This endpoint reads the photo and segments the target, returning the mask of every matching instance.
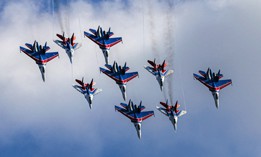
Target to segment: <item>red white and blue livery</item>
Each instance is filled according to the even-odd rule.
[[[211,91],[215,101],[215,105],[217,109],[219,106],[219,91],[229,85],[232,84],[232,80],[231,79],[223,80],[219,80],[224,76],[220,73],[220,69],[217,73],[212,72],[210,68],[208,68],[207,72],[201,71],[201,70],[199,71],[200,75],[194,74],[193,74],[195,79],[196,79],[206,86],[207,87],[208,87],[210,91]]]
[[[84,35],[94,42],[99,46],[102,51],[105,58],[105,61],[107,65],[108,63],[109,51],[111,47],[122,41],[122,38],[120,37],[111,38],[112,35],[114,35],[114,33],[110,31],[110,27],[108,31],[108,32],[102,30],[102,29],[99,25],[97,29],[98,30],[93,29],[89,29],[89,31],[92,33],[84,32]]]
[[[92,108],[92,104],[94,96],[95,95],[101,92],[102,90],[103,89],[94,88],[94,85],[97,83],[93,82],[93,78],[89,84],[84,83],[84,78],[81,79],[83,80],[77,80],[79,79],[74,80],[80,85],[73,85],[74,88],[78,91],[83,94],[86,100],[88,101],[90,109]]]
[[[71,63],[73,62],[73,58],[75,50],[81,47],[81,44],[77,43],[76,43],[73,41],[77,38],[73,35],[75,34],[73,33],[71,38],[67,38],[64,36],[64,32],[63,35],[57,34],[56,35],[62,40],[54,40],[55,43],[59,46],[64,49],[67,54],[69,58]]]
[[[173,70],[167,70],[165,69],[167,66],[167,62],[166,64],[165,59],[162,64],[156,64],[155,62],[155,58],[154,61],[152,61],[148,60],[148,63],[152,66],[144,66],[144,68],[156,77],[156,79],[158,82],[160,86],[160,89],[163,90],[163,85],[165,78],[166,77],[174,72]]]
[[[141,129],[142,121],[143,121],[148,118],[154,115],[154,111],[142,111],[146,108],[143,106],[142,107],[142,102],[140,102],[139,106],[133,104],[133,103],[130,99],[128,104],[122,103],[119,104],[123,107],[120,107],[115,105],[115,110],[116,110],[121,113],[128,118],[129,118],[134,125],[136,129],[139,140],[141,137]]]
[[[169,117],[169,119],[173,125],[174,126],[174,130],[178,130],[177,129],[178,118],[182,116],[188,112],[185,110],[178,110],[178,109],[180,106],[177,100],[174,106],[172,105],[168,105],[168,99],[165,104],[165,102],[160,102],[160,103],[164,108],[156,106],[157,109],[162,113],[168,117]]]
[[[27,55],[33,59],[39,67],[40,71],[41,72],[43,81],[45,81],[45,70],[47,62],[48,62],[55,58],[59,55],[58,52],[52,52],[46,53],[50,48],[51,47],[47,46],[47,41],[44,46],[38,44],[38,42],[34,41],[33,45],[28,43],[24,44],[28,47],[26,48],[20,46],[20,51],[24,52]]]
[[[131,72],[127,73],[126,71],[130,70],[128,69],[130,68],[126,66],[126,62],[123,67],[118,65],[115,61],[114,64],[112,66],[108,64],[106,64],[104,65],[108,68],[106,69],[100,67],[100,71],[104,73],[106,75],[112,79],[118,84],[120,89],[122,93],[123,98],[125,101],[127,97],[126,92],[126,88],[127,82],[128,82],[138,76],[138,72]]]

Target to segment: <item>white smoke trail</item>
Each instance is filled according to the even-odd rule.
[[[154,12],[154,7],[151,1],[149,0],[148,3],[148,7],[149,11],[148,9],[149,21],[150,31],[149,35],[150,34],[151,43],[152,47],[151,45],[152,53],[153,53],[155,58],[159,58],[160,57],[157,47],[158,47],[155,34],[155,22],[154,22],[156,19],[154,14],[155,10]]]
[[[61,1],[57,0],[54,0],[54,6],[53,6],[56,10],[57,8],[57,14],[59,25],[62,33],[63,31],[67,36],[70,35],[70,13],[69,15],[70,6],[69,4],[65,6],[66,5],[63,5]]]
[[[174,68],[174,20],[173,18],[174,0],[168,0],[167,3],[167,7],[165,19],[166,21],[166,26],[164,34],[165,38],[164,44],[165,46],[165,53],[167,54],[166,61],[168,64],[168,68],[173,70]],[[165,99],[168,98],[170,99],[170,103],[173,104],[174,104],[173,98],[174,96],[173,83],[173,78],[174,74],[171,74],[165,81],[165,88],[163,88],[163,91]]]

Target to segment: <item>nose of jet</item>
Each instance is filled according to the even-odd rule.
[[[93,97],[89,95],[90,96],[86,96],[86,100],[88,101],[90,109],[92,109],[92,101]]]
[[[215,102],[215,105],[218,110],[219,107],[219,93],[217,92],[212,92],[213,97]]]
[[[45,65],[38,65],[42,76],[43,81],[45,82]]]
[[[121,90],[124,101],[127,99],[126,90],[126,85],[120,85],[120,90]]]
[[[141,123],[134,123],[135,129],[136,127],[137,134],[139,139],[141,139]]]

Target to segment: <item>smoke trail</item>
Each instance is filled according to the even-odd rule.
[[[151,47],[152,51],[153,51],[152,53],[154,54],[155,58],[159,58],[159,56],[160,56],[158,51],[157,48],[158,47],[155,35],[155,24],[154,22],[156,18],[155,19],[153,12],[154,14],[154,9],[151,1],[149,0],[148,2],[148,6],[149,10],[148,11],[149,19],[150,31]]]
[[[167,55],[166,61],[167,61],[169,69],[174,69],[174,31],[174,23],[173,16],[172,12],[174,8],[174,0],[168,0],[167,3],[167,10],[165,18],[166,18],[166,28],[164,33],[165,37],[164,40],[165,38],[164,46],[165,44],[165,51]],[[165,87],[163,91],[165,99],[168,97],[169,97],[171,105],[172,104],[174,104],[173,97],[174,97],[173,84],[173,76],[175,75],[171,74],[165,81]]]
[[[71,7],[63,5],[59,0],[54,0],[54,7],[57,11],[57,15],[59,24],[61,31],[61,32],[65,32],[65,33],[67,36],[70,35],[70,21],[69,14],[70,16],[69,12],[70,8]],[[67,4],[68,6],[68,3]]]

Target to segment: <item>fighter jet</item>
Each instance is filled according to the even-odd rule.
[[[100,71],[102,72],[111,78],[115,81],[116,81],[116,84],[118,84],[120,89],[122,93],[123,98],[125,101],[127,97],[126,94],[126,88],[127,82],[131,80],[137,76],[138,76],[138,72],[131,72],[127,73],[125,72],[129,70],[129,67],[126,66],[126,62],[123,67],[118,65],[115,61],[113,65],[114,66],[108,65],[110,64],[105,64],[105,65],[109,70],[104,69],[100,67]]]
[[[110,47],[111,47],[122,41],[122,38],[120,37],[111,38],[112,35],[114,35],[114,33],[110,31],[110,27],[108,31],[108,32],[102,30],[102,29],[99,25],[97,30],[91,29],[88,30],[92,33],[84,32],[84,35],[90,39],[97,44],[98,44],[104,55],[106,64],[108,64],[108,59]]]
[[[168,117],[169,117],[169,119],[173,125],[174,126],[174,130],[177,130],[177,126],[178,118],[187,113],[187,111],[183,110],[182,109],[181,111],[177,109],[181,106],[177,103],[179,102],[177,100],[175,106],[169,105],[168,106],[168,101],[167,99],[166,103],[162,102],[159,103],[163,106],[164,106],[164,108],[156,106],[157,109],[162,113]]]
[[[124,103],[119,104],[124,108],[119,107],[115,105],[115,110],[116,110],[121,113],[128,118],[129,118],[134,125],[137,131],[138,138],[140,139],[141,137],[141,127],[142,121],[154,115],[154,111],[141,111],[145,109],[144,105],[143,107],[141,101],[139,106],[133,104],[133,103],[130,99],[128,105]]]
[[[73,62],[74,51],[81,47],[82,46],[78,43],[74,43],[74,40],[77,38],[73,35],[75,34],[73,33],[71,38],[65,38],[64,33],[62,34],[64,35],[56,34],[61,40],[54,40],[54,42],[62,48],[64,49],[67,54],[69,58],[71,63]]]
[[[27,55],[33,59],[39,67],[42,77],[43,81],[45,81],[45,70],[47,62],[48,62],[53,59],[59,55],[58,52],[54,52],[46,53],[50,48],[51,47],[47,46],[47,41],[44,46],[38,44],[35,40],[33,45],[28,43],[24,44],[30,49],[25,48],[20,46],[20,51],[24,52]]]
[[[96,83],[92,81],[94,80],[92,79],[90,84],[87,83],[86,85],[84,82],[84,78],[81,79],[83,80],[77,80],[79,79],[74,80],[80,85],[73,85],[74,88],[85,96],[85,99],[88,101],[90,109],[92,108],[92,104],[94,96],[95,95],[101,92],[102,90],[103,89],[93,88],[93,87],[95,84]]]
[[[208,87],[210,91],[211,91],[215,101],[215,105],[218,110],[219,104],[219,91],[225,87],[233,83],[231,79],[225,80],[219,80],[224,76],[220,73],[220,69],[217,74],[213,72],[213,74],[210,68],[208,68],[207,72],[201,71],[200,69],[199,73],[203,76],[196,75],[198,74],[193,74],[195,79],[196,79],[206,86],[207,87]]]
[[[165,59],[162,64],[158,64],[158,66],[155,62],[155,60],[154,58],[154,62],[149,60],[148,59],[148,63],[152,66],[145,66],[143,67],[156,77],[156,79],[158,82],[160,86],[161,92],[163,89],[163,85],[165,78],[166,77],[174,72],[173,70],[167,70],[165,69],[167,65],[165,62]]]

